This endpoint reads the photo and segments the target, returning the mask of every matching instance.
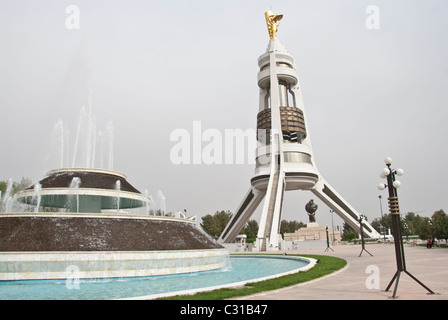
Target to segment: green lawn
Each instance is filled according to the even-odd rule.
[[[274,290],[285,287],[290,286],[308,281],[319,278],[334,272],[344,267],[348,263],[343,259],[329,256],[311,255],[296,255],[299,256],[313,258],[321,261],[314,266],[314,267],[307,271],[284,276],[278,278],[247,284],[243,287],[235,288],[227,288],[206,292],[199,293],[192,295],[177,296],[165,298],[161,298],[164,300],[220,300],[255,294],[260,292]]]

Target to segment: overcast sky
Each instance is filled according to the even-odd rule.
[[[284,16],[278,31],[279,40],[295,56],[315,159],[320,173],[352,206],[371,220],[380,216],[379,194],[383,196],[383,211],[387,212],[386,191],[377,191],[384,157],[391,156],[394,168],[404,168],[399,196],[402,213],[413,211],[429,217],[437,209],[448,210],[446,183],[448,178],[447,161],[448,18],[448,1],[387,1],[332,0],[284,1],[86,1],[0,0],[0,113],[1,133],[0,180],[27,178],[37,181],[49,170],[72,163],[79,118],[83,106],[88,109],[88,81],[92,83],[92,111],[97,135],[94,165],[108,167],[108,143],[101,143],[113,127],[113,169],[127,175],[129,182],[142,191],[146,189],[153,195],[162,189],[168,211],[187,210],[188,215],[201,216],[221,210],[235,210],[249,188],[254,169],[254,164],[175,165],[169,157],[175,142],[169,140],[171,132],[182,128],[193,134],[193,121],[200,121],[202,130],[255,129],[258,109],[257,58],[266,51],[269,40],[263,13],[270,9]],[[313,196],[310,192],[294,191],[286,194],[283,219],[308,222],[304,206]],[[319,225],[331,224],[329,209],[316,199],[319,206],[316,216]],[[368,28],[365,22],[373,17],[365,10],[370,4],[377,7],[379,28]],[[63,153],[58,133],[61,123],[65,133]],[[75,12],[67,8],[72,5],[79,9],[79,20],[73,20]],[[334,225],[343,223],[335,216]]]

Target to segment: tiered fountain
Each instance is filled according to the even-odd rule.
[[[14,196],[14,201],[22,204],[19,208],[28,207],[28,212],[12,212],[12,197],[5,193],[1,205],[5,212],[0,213],[0,280],[61,279],[72,277],[83,278],[133,277],[196,272],[222,268],[226,265],[228,258],[228,251],[214,241],[198,228],[194,220],[183,217],[173,217],[165,215],[164,209],[155,211],[150,196],[139,191],[128,182],[126,176],[121,173],[110,170],[91,168],[69,168],[49,171],[43,179]],[[130,211],[135,208],[140,208],[147,214],[135,214]],[[34,210],[30,210],[29,206],[34,206]]]
[[[0,280],[47,279],[66,278],[72,276],[72,269],[78,270],[76,277],[84,278],[131,277],[194,272],[222,268],[226,263],[228,252],[202,232],[191,219],[174,217],[130,214],[127,209],[147,206],[149,199],[132,186],[123,174],[108,170],[71,168],[50,171],[45,178],[16,195],[17,201],[46,209],[52,212],[12,212],[0,214]]]
[[[67,169],[58,169],[48,172],[46,177],[37,183],[29,187],[17,195],[17,201],[39,207],[43,207],[58,208],[59,211],[74,213],[100,213],[108,210],[111,212],[119,212],[128,209],[146,207],[146,203],[150,201],[148,197],[142,194],[127,181],[125,175],[111,170],[87,168],[69,168]]]

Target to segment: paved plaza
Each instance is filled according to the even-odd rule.
[[[370,244],[365,247],[373,256],[364,251],[360,257],[361,245],[342,245],[333,247],[334,251],[322,249],[305,249],[294,251],[288,251],[288,254],[307,254],[326,255],[343,258],[349,263],[342,269],[324,277],[304,283],[276,290],[239,298],[243,300],[377,300],[386,300],[392,297],[395,282],[388,293],[384,291],[394,275],[397,269],[393,244]],[[397,292],[397,300],[448,300],[448,249],[435,247],[430,249],[405,244],[404,248],[406,260],[406,270],[437,294],[433,295],[429,294],[427,290],[403,272],[400,277]],[[375,284],[375,279],[379,281],[379,289],[374,288]]]

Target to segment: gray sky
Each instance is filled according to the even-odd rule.
[[[394,168],[402,167],[405,172],[399,192],[401,212],[413,211],[429,217],[437,209],[448,209],[445,183],[448,178],[446,166],[447,150],[448,26],[446,1],[362,1],[356,0],[334,1],[93,1],[6,1],[0,0],[0,108],[1,134],[0,180],[28,177],[37,182],[50,169],[60,167],[60,150],[53,128],[60,119],[70,136],[65,138],[64,163],[71,163],[81,106],[88,106],[87,80],[92,79],[92,107],[97,131],[105,135],[108,124],[113,122],[113,169],[125,173],[132,184],[142,191],[146,189],[153,195],[162,189],[168,211],[184,210],[199,217],[220,210],[235,210],[249,187],[254,170],[254,164],[200,165],[174,165],[170,159],[170,150],[176,144],[170,140],[170,134],[181,127],[192,133],[193,121],[201,121],[202,129],[255,129],[258,109],[257,58],[266,51],[269,40],[264,18],[266,9],[285,14],[277,33],[280,40],[296,60],[315,159],[319,170],[325,178],[352,206],[372,220],[380,216],[379,193],[383,195],[383,211],[387,212],[387,194],[376,189],[385,156],[392,156]],[[295,191],[286,194],[283,219],[307,221],[304,204],[313,197],[312,193]],[[379,10],[379,29],[367,29],[367,5],[375,5]],[[69,4],[79,7],[79,29],[68,29],[65,23],[72,15],[65,12]],[[317,200],[320,205],[316,216],[319,225],[331,224],[329,209]],[[106,158],[106,151],[98,151],[94,163]],[[335,217],[335,224],[342,224],[340,219]]]

